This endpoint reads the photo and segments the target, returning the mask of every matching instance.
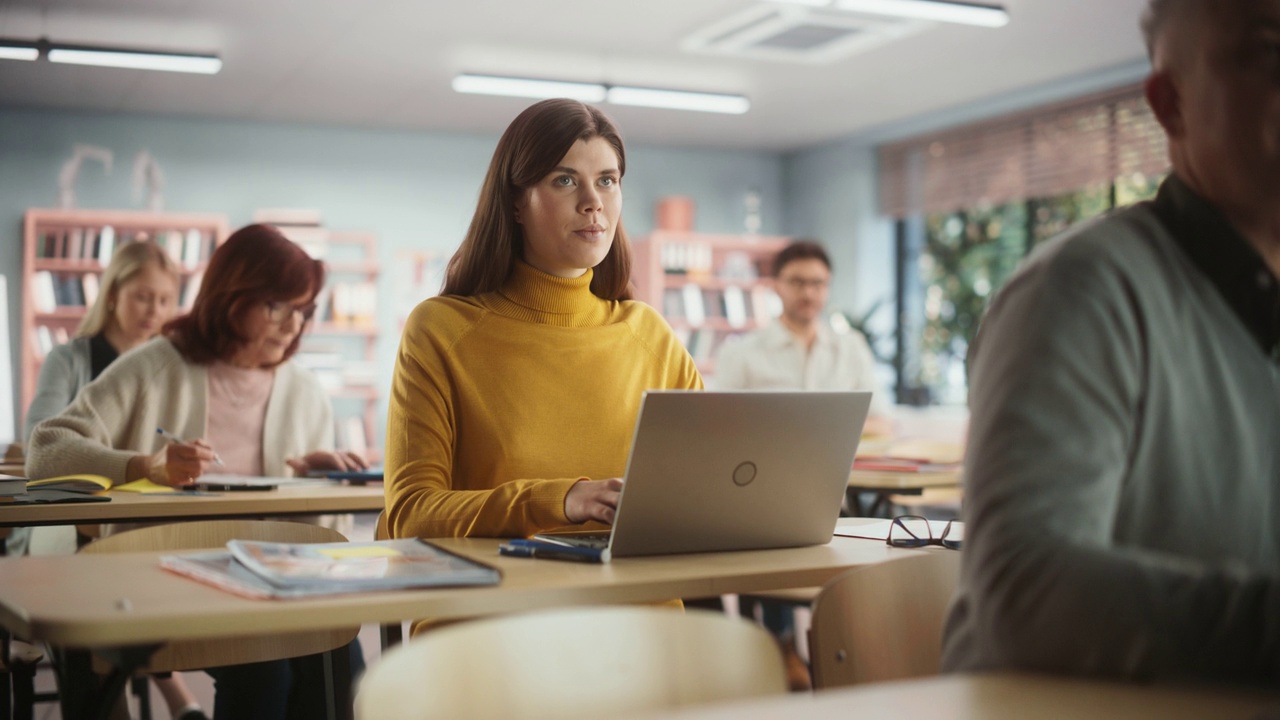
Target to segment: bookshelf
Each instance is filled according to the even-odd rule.
[[[337,448],[358,451],[377,463],[383,455],[377,439],[377,411],[380,397],[375,360],[378,336],[377,313],[377,283],[381,271],[377,253],[377,236],[371,233],[329,230],[318,226],[292,226],[281,223],[278,228],[326,265],[326,285],[317,298],[317,312],[294,360],[312,370],[331,396],[335,414]]]
[[[228,219],[222,214],[92,210],[30,209],[25,214],[23,232],[24,258],[22,280],[20,372],[21,393],[20,420],[24,420],[26,411],[34,395],[41,365],[51,348],[70,339],[99,290],[100,278],[115,248],[134,240],[152,240],[166,249],[181,269],[182,285],[179,301],[182,307],[191,307],[205,265],[214,248],[228,237]]]
[[[749,235],[723,235],[660,230],[633,241],[633,278],[637,299],[650,304],[664,316],[689,350],[702,373],[708,376],[714,373],[714,359],[721,344],[731,335],[752,330],[777,316],[781,309],[771,278],[771,259],[792,240],[785,237]]]

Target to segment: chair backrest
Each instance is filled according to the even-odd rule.
[[[235,539],[298,543],[345,542],[346,538],[339,532],[320,526],[297,522],[245,520],[216,520],[187,522],[138,528],[101,538],[83,547],[80,553],[107,553],[215,549],[224,547],[228,540]],[[333,630],[232,638],[205,641],[172,643],[158,650],[144,669],[148,672],[177,671],[272,660],[324,652],[347,644],[356,636],[359,627]]]
[[[813,682],[815,690],[863,683],[937,675],[940,669],[943,626],[950,600],[958,581],[960,552],[938,549],[847,571],[827,582],[814,603],[809,639]]]
[[[698,703],[787,692],[785,669],[777,643],[766,631],[746,621],[712,612],[651,607],[604,607],[564,609],[478,620],[430,630],[389,653],[363,676],[356,698],[356,717],[362,720],[475,720],[491,718],[519,720],[592,718],[666,709]]]

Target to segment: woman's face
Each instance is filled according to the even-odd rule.
[[[278,364],[283,360],[288,349],[301,332],[314,313],[315,307],[311,293],[286,301],[273,301],[260,303],[250,308],[241,324],[241,329],[248,341],[227,361],[234,365],[254,368]]]
[[[119,286],[116,292],[110,318],[129,344],[139,344],[159,334],[161,328],[174,314],[177,308],[178,282],[173,275],[164,271],[156,263],[150,262],[143,265],[142,269]]]
[[[611,248],[621,211],[622,197],[619,161],[612,145],[602,137],[576,141],[557,166],[546,177],[525,190],[517,203],[516,218],[524,230],[524,261],[543,272],[562,277],[577,277],[603,260]]]

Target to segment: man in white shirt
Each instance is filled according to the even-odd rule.
[[[873,356],[864,335],[855,330],[842,334],[835,333],[824,320],[832,273],[830,260],[823,246],[811,240],[798,240],[780,251],[772,264],[776,291],[783,304],[782,316],[753,332],[727,341],[721,349],[713,381],[717,389],[732,390],[737,389],[872,390],[873,394],[870,416],[864,429],[865,434],[887,435],[892,429],[888,414],[889,401],[875,377]]]

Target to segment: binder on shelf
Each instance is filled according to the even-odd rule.
[[[57,306],[53,274],[48,271],[37,271],[32,274],[32,283],[33,301],[37,312],[46,313],[53,312]]]
[[[115,244],[115,236],[114,229],[110,226],[104,226],[100,231],[97,244],[97,258],[99,263],[104,267],[108,265],[114,252]]]
[[[747,323],[747,313],[745,299],[742,289],[738,286],[730,285],[723,290],[722,297],[724,309],[724,315],[728,324],[735,328],[743,328]]]
[[[98,275],[93,273],[86,273],[81,277],[82,289],[85,306],[90,307],[96,302],[100,287],[100,280]]]
[[[85,231],[76,227],[68,235],[65,258],[73,260],[77,260],[83,257],[83,250],[85,243]]]
[[[705,323],[706,315],[703,298],[702,288],[694,283],[689,283],[683,286],[682,293],[685,319],[693,326],[700,326]]]
[[[203,237],[200,231],[195,228],[187,229],[182,245],[182,265],[188,268],[195,268],[200,262],[202,253]]]
[[[203,278],[203,271],[198,271],[185,280],[182,292],[181,303],[181,307],[185,309],[189,309],[193,306],[195,298],[198,294]]]

